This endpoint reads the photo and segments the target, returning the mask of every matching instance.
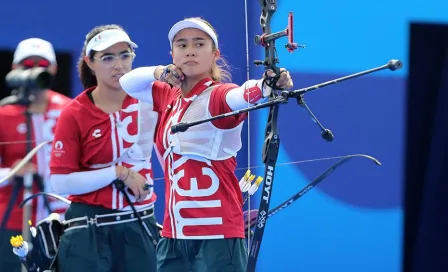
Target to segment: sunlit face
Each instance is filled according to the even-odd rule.
[[[190,78],[200,77],[201,78],[210,77],[212,64],[216,61],[219,56],[219,50],[214,50],[213,41],[206,33],[198,29],[192,28],[187,28],[178,32],[174,38],[172,51],[173,63],[182,70],[183,74]]]
[[[124,42],[120,42],[102,51],[96,52],[93,57],[93,60],[88,58],[85,59],[87,63],[90,68],[94,73],[97,79],[98,85],[104,85],[111,89],[120,90],[122,89],[119,82],[120,77],[126,73],[132,70],[132,65],[135,55],[130,48],[128,44]]]

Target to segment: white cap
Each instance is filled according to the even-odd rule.
[[[97,51],[102,51],[120,42],[125,42],[129,44],[133,48],[138,48],[137,44],[131,41],[129,36],[123,30],[119,29],[110,29],[101,32],[92,38],[88,43],[86,47],[86,56],[88,56],[92,50]]]
[[[187,19],[177,22],[170,30],[168,36],[170,43],[171,48],[172,48],[173,40],[176,34],[180,31],[187,28],[193,28],[201,30],[208,34],[214,42],[216,48],[220,48],[218,46],[218,42],[217,37],[215,33],[211,27],[210,27],[205,23],[199,20],[192,18],[188,19]]]
[[[52,44],[47,41],[37,38],[30,38],[20,42],[17,47],[14,54],[13,61],[14,64],[18,64],[25,59],[32,56],[37,56],[43,58],[47,60],[52,64],[56,63],[56,58],[54,50]]]

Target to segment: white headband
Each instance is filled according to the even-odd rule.
[[[129,37],[123,30],[117,29],[106,30],[101,32],[92,38],[88,43],[86,47],[86,56],[88,56],[92,50],[97,51],[102,51],[120,42],[125,42],[129,44],[133,48],[138,48],[137,44],[131,41]]]
[[[218,42],[217,37],[214,31],[205,23],[199,20],[195,19],[186,19],[176,23],[170,30],[168,36],[170,43],[171,48],[172,48],[173,40],[176,34],[180,31],[187,28],[193,28],[198,29],[203,31],[209,35],[213,41],[217,49],[218,48]]]

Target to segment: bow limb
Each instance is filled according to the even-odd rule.
[[[45,141],[35,146],[19,163],[13,168],[11,170],[7,175],[0,179],[0,184],[8,180],[16,174],[20,169],[26,165],[41,148],[50,143],[52,142],[50,141]]]
[[[356,158],[364,158],[373,161],[376,165],[380,166],[381,164],[377,159],[372,156],[367,155],[363,154],[356,154],[350,155],[342,156],[340,160],[335,163],[328,168],[321,174],[301,190],[297,193],[276,207],[272,209],[267,213],[262,212],[261,217],[266,220],[287,207],[300,198],[312,189],[322,181],[326,178],[338,168],[350,160]],[[258,214],[258,210],[251,210],[246,213],[247,218],[250,223],[245,226],[247,230],[248,225],[252,228],[258,223],[257,216],[261,216]]]
[[[64,197],[53,193],[45,192],[40,192],[32,195],[23,200],[19,205],[20,208],[22,208],[28,201],[33,199],[39,196],[48,196],[63,202],[67,204],[71,204],[71,201]]]
[[[37,197],[42,195],[43,196],[51,197],[58,200],[63,202],[69,205],[71,204],[71,201],[64,197],[53,193],[45,192],[41,192],[34,194],[23,200],[19,205],[20,208],[22,208],[26,203],[27,202]],[[156,223],[157,229],[161,232],[163,229],[163,225],[162,225],[157,222]]]

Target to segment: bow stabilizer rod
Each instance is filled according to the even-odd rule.
[[[388,69],[391,71],[399,70],[403,65],[400,60],[390,60],[387,64],[374,68],[370,69],[346,76],[325,82],[307,87],[291,91],[281,91],[280,95],[266,102],[255,105],[254,106],[231,112],[219,115],[214,116],[206,119],[188,122],[182,122],[175,125],[171,126],[172,133],[185,132],[188,128],[204,123],[232,116],[251,111],[269,107],[278,104],[287,103],[289,98],[296,98],[301,100],[304,102],[303,96],[308,92],[317,90],[335,84],[369,74],[383,70]]]
[[[395,71],[400,69],[404,66],[400,60],[392,59],[388,63],[381,66],[363,71],[353,74],[332,80],[315,85],[308,87],[296,90],[290,91],[288,93],[288,97],[293,97],[297,98],[297,97],[309,92],[331,85],[336,84],[340,82],[352,79],[369,74],[383,70],[389,69],[391,71]]]

